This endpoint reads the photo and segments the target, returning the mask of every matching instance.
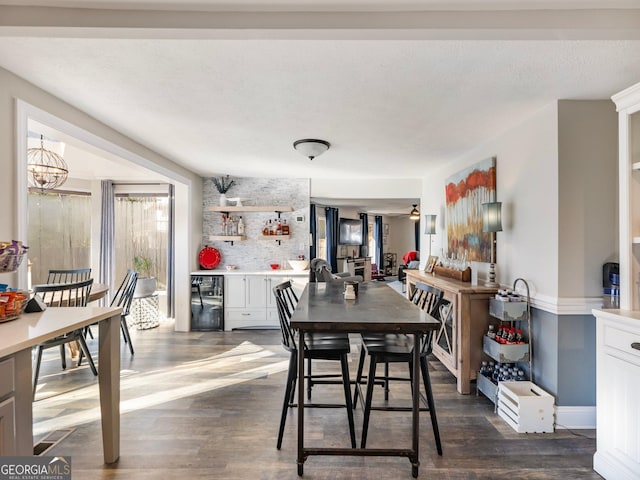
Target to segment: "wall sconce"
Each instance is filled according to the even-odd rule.
[[[490,287],[496,287],[500,285],[495,280],[495,264],[496,260],[495,255],[495,247],[496,239],[495,232],[502,231],[501,218],[501,202],[492,202],[482,204],[483,212],[483,232],[491,232],[491,256],[489,270],[488,281],[485,282],[485,286]]]
[[[424,215],[425,223],[425,227],[424,234],[429,235],[429,248],[428,250],[430,258],[431,254],[431,236],[436,233],[436,215]]]

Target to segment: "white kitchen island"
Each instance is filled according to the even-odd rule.
[[[191,273],[192,276],[224,275],[224,331],[245,328],[279,328],[279,321],[275,301],[272,290],[275,286],[285,281],[290,280],[297,294],[300,295],[309,280],[309,270],[257,270],[237,269],[233,270],[219,269],[211,270],[198,270]]]

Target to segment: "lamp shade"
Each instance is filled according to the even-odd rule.
[[[424,215],[425,223],[425,227],[424,234],[429,234],[429,235],[437,233],[436,232],[436,215]]]
[[[416,221],[419,220],[419,216],[420,214],[417,208],[417,204],[413,204],[412,206],[413,206],[412,210],[411,210],[409,215],[409,219],[412,220]]]
[[[491,202],[482,204],[483,210],[483,232],[497,232],[502,231],[501,216],[501,202]]]
[[[293,147],[299,152],[311,160],[325,152],[330,148],[330,143],[326,141],[317,139],[302,139],[294,142]]]

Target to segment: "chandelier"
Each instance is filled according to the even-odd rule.
[[[66,182],[68,175],[68,168],[66,163],[62,157],[53,151],[45,149],[43,143],[43,134],[40,137],[40,147],[35,147],[27,149],[27,167],[30,185],[38,188],[42,190],[49,189],[54,189],[62,185]]]

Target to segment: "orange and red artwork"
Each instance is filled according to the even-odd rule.
[[[446,219],[448,255],[454,254],[458,258],[462,258],[466,254],[468,261],[490,262],[491,252],[491,238],[490,233],[483,233],[482,216],[482,204],[496,201],[496,158],[492,157],[471,166],[453,175],[447,179],[445,187],[446,203]]]

